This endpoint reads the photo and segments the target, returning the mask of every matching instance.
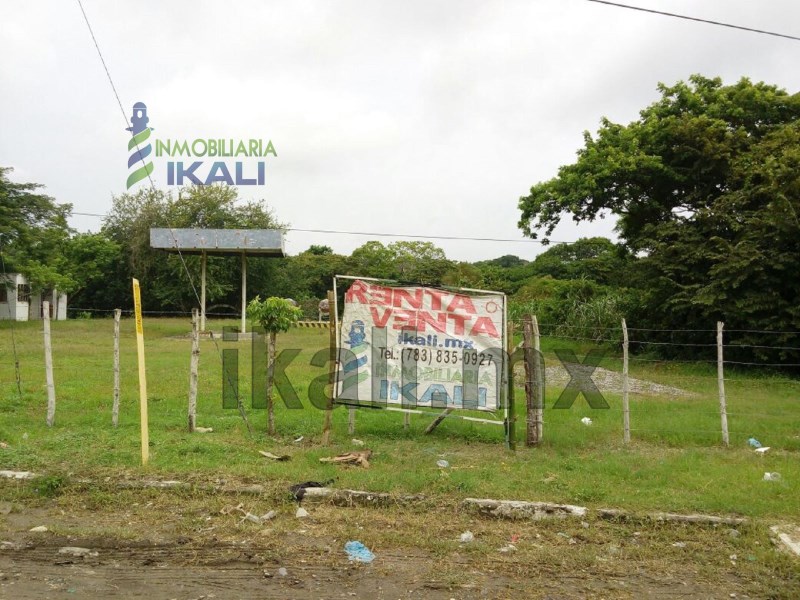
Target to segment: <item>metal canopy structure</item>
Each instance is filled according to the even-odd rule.
[[[240,255],[242,267],[241,298],[241,333],[246,332],[247,255],[254,255],[268,257],[284,257],[284,234],[281,230],[261,229],[186,229],[150,228],[150,244],[152,248],[184,254],[199,254],[201,258],[201,330],[205,332],[206,316],[206,268],[208,255],[221,256]]]

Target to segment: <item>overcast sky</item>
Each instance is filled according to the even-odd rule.
[[[147,103],[154,138],[260,138],[272,141],[279,157],[267,159],[267,181],[264,187],[239,187],[242,199],[265,199],[281,219],[296,228],[523,239],[518,228],[518,200],[534,184],[555,176],[558,166],[573,161],[585,130],[595,131],[602,116],[627,124],[657,96],[657,82],[674,83],[696,72],[732,83],[743,76],[779,85],[794,93],[800,89],[800,42],[611,7],[582,0],[466,1],[318,1],[268,2],[156,1],[116,2],[82,0],[126,112],[121,114],[76,1],[13,0],[4,2],[0,38],[0,165],[14,167],[13,180],[39,182],[60,202],[72,203],[76,212],[106,213],[114,195],[125,192],[131,106],[138,101]],[[629,0],[631,4],[800,36],[800,3],[795,0]],[[513,253],[529,259],[542,250],[538,244],[435,241],[453,259],[478,260]],[[286,249],[293,255],[313,244],[326,244],[346,254],[371,237],[288,232]],[[613,221],[576,225],[568,221],[552,237],[558,241],[612,233]],[[81,231],[99,229],[99,218],[74,216],[71,224]],[[154,183],[166,189],[166,158],[155,159]]]

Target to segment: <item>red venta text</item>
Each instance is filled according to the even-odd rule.
[[[345,303],[369,304],[374,327],[390,327],[396,330],[412,330],[424,333],[429,328],[444,333],[448,333],[448,324],[453,335],[486,335],[496,338],[500,337],[494,324],[488,316],[478,316],[471,297],[441,290],[426,288],[403,289],[367,284],[357,280],[345,294]],[[427,299],[430,309],[424,308]]]

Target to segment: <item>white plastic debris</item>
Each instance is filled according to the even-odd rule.
[[[260,517],[262,522],[271,520],[277,516],[277,512],[275,510],[271,510],[266,513]]]
[[[499,552],[503,553],[507,553],[512,552],[517,550],[516,546],[513,544],[507,544],[507,545],[499,549]]]
[[[364,446],[365,444],[365,442],[364,441],[359,439],[354,438],[350,441],[355,445],[360,446]]]
[[[449,468],[449,462],[445,460],[441,459],[436,462],[436,463],[438,467],[443,468]]]
[[[676,542],[672,544],[673,547],[680,548],[684,548],[686,547],[686,543],[684,542]]]
[[[288,572],[286,568],[285,567],[281,567],[277,570],[277,574],[282,577],[286,577],[288,574]]]
[[[194,431],[197,433],[209,433],[213,432],[213,428],[209,427],[195,427]]]
[[[309,516],[309,514],[307,510],[302,507],[298,507],[297,511],[296,512],[296,518],[305,518]]]
[[[466,531],[460,535],[460,542],[463,543],[470,543],[474,541],[474,534],[470,531]]]
[[[299,443],[303,441],[304,440],[304,436],[301,435],[295,439],[294,438],[294,443]]]
[[[593,423],[591,418],[587,417],[583,417],[581,420],[582,423],[587,426],[591,426],[592,424]]]
[[[760,454],[763,454],[770,450],[770,447],[761,447],[756,449],[753,451]]]
[[[37,526],[35,527],[34,527],[29,530],[30,532],[39,533],[43,533],[48,531],[48,528],[45,526]]]
[[[764,481],[777,481],[781,480],[781,476],[780,473],[776,472],[765,472],[763,478]]]
[[[20,471],[0,470],[0,477],[4,478],[19,479],[32,479],[37,477],[37,475],[31,472],[25,471]]]
[[[60,554],[68,555],[76,557],[94,557],[98,556],[98,552],[87,548],[79,547],[61,547],[58,552]]]

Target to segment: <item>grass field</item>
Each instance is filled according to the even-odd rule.
[[[314,352],[327,346],[327,329],[296,329],[278,338],[279,348],[300,348],[303,352],[287,371],[306,408],[292,411],[277,403],[277,438],[266,437],[266,411],[247,409],[255,433],[250,437],[238,411],[221,408],[221,361],[213,342],[202,340],[197,425],[214,428],[214,433],[189,435],[186,424],[190,347],[188,319],[145,319],[151,450],[151,463],[140,467],[137,370],[133,321],[123,319],[121,344],[122,394],[119,428],[111,427],[113,322],[106,318],[52,323],[57,406],[55,427],[47,428],[41,323],[19,323],[12,325],[21,369],[22,397],[18,395],[15,380],[11,322],[0,323],[0,440],[9,445],[0,451],[0,468],[95,477],[118,474],[199,479],[222,478],[270,484],[277,490],[297,481],[338,478],[338,486],[377,491],[421,493],[450,502],[467,496],[562,502],[634,510],[692,511],[794,520],[800,515],[800,382],[752,372],[726,374],[732,446],[723,448],[720,440],[715,365],[634,361],[631,376],[687,390],[693,396],[633,396],[631,402],[632,444],[623,445],[620,395],[606,394],[610,410],[591,410],[581,396],[568,411],[551,409],[561,390],[556,386],[547,386],[544,437],[541,447],[510,452],[504,448],[502,427],[447,419],[432,435],[422,435],[429,418],[412,415],[410,430],[403,430],[401,414],[375,410],[358,411],[356,434],[374,453],[370,470],[321,465],[319,458],[355,448],[347,432],[347,410],[335,409],[332,447],[320,446],[323,413],[308,405],[306,391],[311,380],[325,374],[325,369],[308,365]],[[240,393],[249,400],[249,342],[220,342],[220,347],[240,349]],[[581,356],[588,348],[545,338],[542,344],[548,366],[555,363],[553,347],[571,347]],[[524,393],[517,389],[518,440],[524,436]],[[752,434],[772,449],[763,456],[755,454],[745,442]],[[259,456],[258,449],[293,455],[290,462],[271,462]],[[781,481],[762,481],[765,471],[781,473]],[[601,366],[619,371],[619,360],[611,357]],[[440,470],[435,463],[443,457],[451,466]],[[214,330],[235,322],[211,321]],[[594,420],[589,428],[579,421],[586,415]]]

